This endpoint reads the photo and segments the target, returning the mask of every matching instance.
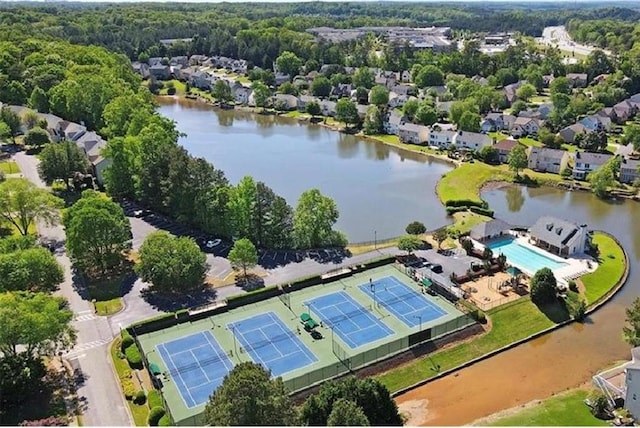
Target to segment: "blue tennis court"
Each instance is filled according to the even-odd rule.
[[[271,370],[272,375],[277,376],[304,367],[317,361],[316,357],[302,342],[299,337],[286,326],[274,312],[269,312],[233,323],[227,325],[242,346],[249,354],[254,361]]]
[[[390,335],[394,334],[393,330],[378,320],[373,314],[363,307],[344,291],[340,291],[319,297],[303,303],[315,314],[320,317],[320,321],[326,324],[333,329],[344,342],[351,348],[355,348],[383,338]]]
[[[447,312],[393,276],[388,276],[376,280],[371,283],[366,283],[359,286],[359,289],[369,296],[390,312],[397,318],[410,327],[429,322],[441,317],[447,314]]]
[[[232,362],[227,356],[209,331],[204,331],[160,344],[156,348],[176,385],[187,407],[191,408],[205,403],[216,388],[222,383],[223,379],[234,366]]]

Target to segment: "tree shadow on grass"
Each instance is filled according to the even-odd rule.
[[[202,286],[200,288],[183,292],[167,292],[154,290],[152,286],[141,291],[142,298],[153,307],[158,310],[166,312],[173,312],[182,309],[186,309],[204,306],[212,303],[216,300],[217,294],[215,290],[209,286]]]
[[[564,301],[559,299],[559,300],[552,302],[541,304],[536,304],[539,310],[551,321],[557,324],[572,319],[572,317],[570,313],[566,303]]]
[[[235,285],[241,288],[245,291],[252,291],[264,287],[264,279],[256,274],[248,273],[246,276],[242,275],[237,275]]]

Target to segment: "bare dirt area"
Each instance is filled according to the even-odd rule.
[[[428,400],[410,400],[402,403],[398,406],[401,414],[406,418],[405,423],[406,426],[415,426],[419,425],[422,421],[426,419],[428,412]]]
[[[511,275],[503,272],[498,272],[491,275],[483,276],[467,282],[461,285],[461,289],[469,295],[474,304],[484,310],[490,309],[497,306],[517,299],[528,293],[528,283],[521,280],[517,288],[507,285],[511,280]]]

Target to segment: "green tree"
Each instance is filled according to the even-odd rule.
[[[400,238],[398,242],[398,247],[401,251],[405,251],[409,254],[411,254],[415,251],[421,248],[424,244],[421,239],[414,235],[408,235]]]
[[[94,191],[83,191],[82,198],[64,212],[63,219],[67,237],[66,246],[71,258],[76,266],[90,276],[100,276],[119,266],[124,258],[124,251],[130,247],[130,224],[121,207],[106,197]]]
[[[465,238],[461,240],[461,246],[465,251],[467,255],[471,255],[473,251],[474,247],[472,240],[468,238]]]
[[[64,274],[62,268],[49,250],[40,247],[38,248],[32,248],[16,251],[5,254],[0,254],[0,291],[26,291],[53,292],[64,279]]]
[[[420,105],[415,114],[415,121],[419,124],[427,126],[430,126],[437,122],[438,118],[438,114],[436,110],[430,103],[423,101]]]
[[[426,232],[426,228],[424,224],[418,221],[414,221],[410,223],[409,223],[406,228],[405,230],[408,234],[413,235],[418,235],[422,234]]]
[[[288,75],[292,78],[298,74],[299,70],[302,65],[302,61],[296,54],[289,51],[284,51],[281,55],[276,58],[276,64],[278,71],[284,74]]]
[[[12,110],[8,106],[3,106],[0,110],[0,121],[4,122],[9,128],[11,132],[10,136],[11,136],[13,142],[15,145],[15,138],[21,131],[21,127],[22,123],[19,115]]]
[[[36,86],[33,90],[29,98],[28,106],[39,112],[44,113],[49,113],[49,102],[48,97],[45,91],[41,88]]]
[[[36,127],[38,122],[39,118],[36,112],[29,110],[27,110],[22,116],[21,120],[27,130],[31,130],[32,128]]]
[[[357,108],[353,102],[347,98],[341,98],[336,105],[336,113],[335,118],[340,122],[344,122],[347,127],[350,125],[354,125],[358,123],[360,119],[359,118]]]
[[[310,101],[306,106],[306,112],[312,116],[312,117],[321,115],[321,109],[319,103],[315,101]]]
[[[519,176],[519,172],[526,167],[528,163],[527,156],[524,146],[517,145],[509,152],[508,157],[508,164],[510,169],[515,172],[517,178]]]
[[[445,228],[440,228],[433,233],[433,238],[438,244],[438,249],[440,249],[443,242],[448,238],[449,234],[447,229]]]
[[[632,144],[635,151],[640,151],[640,126],[636,124],[631,123],[626,126],[625,133],[622,140],[626,144]]]
[[[321,97],[327,97],[330,95],[332,87],[331,83],[327,77],[323,76],[318,76],[314,78],[311,84],[311,91],[314,96]]]
[[[204,410],[204,420],[207,425],[218,426],[263,426],[275,425],[288,426],[296,424],[296,412],[281,377],[272,379],[270,372],[259,365],[251,362],[242,362],[235,366],[224,379],[221,385],[212,394]]]
[[[595,171],[589,174],[587,178],[595,195],[600,198],[606,198],[608,195],[608,189],[616,184],[614,169],[612,162],[610,160]]]
[[[59,218],[58,211],[63,205],[63,201],[49,193],[47,190],[38,188],[30,182],[25,179],[17,179],[13,180],[8,180],[0,184],[0,216],[14,225],[21,235],[27,235],[30,227],[37,221],[41,221],[49,225],[53,225],[57,223]]]
[[[215,83],[212,89],[212,94],[215,99],[219,101],[222,106],[226,106],[228,103],[234,99],[231,89],[229,85],[225,80],[219,79]]]
[[[547,268],[542,268],[535,273],[531,280],[531,300],[536,304],[541,304],[553,302],[556,298],[557,288],[557,281],[551,269]]]
[[[253,221],[253,214],[255,210],[255,206],[257,197],[256,190],[256,184],[252,177],[246,176],[231,190],[227,207],[232,221],[233,234],[243,238],[253,238],[255,235],[255,225]]]
[[[640,346],[640,297],[636,297],[632,303],[631,306],[625,309],[626,319],[625,318],[626,324],[623,328],[623,336],[625,341],[633,347]]]
[[[333,403],[333,407],[327,421],[327,426],[369,426],[369,421],[361,408],[353,401],[342,398],[340,398]]]
[[[569,95],[571,94],[571,85],[568,79],[563,76],[559,76],[552,81],[549,86],[550,92],[552,96],[559,93]]]
[[[372,71],[367,67],[361,67],[354,72],[352,80],[353,84],[357,87],[362,87],[367,89],[371,89],[374,85],[375,81],[375,77]]]
[[[85,173],[89,170],[89,163],[83,151],[79,148],[77,144],[71,141],[64,141],[60,143],[46,145],[40,154],[40,162],[38,169],[40,177],[49,185],[56,180],[63,180],[68,189],[70,189],[69,179],[73,177],[76,172]]]
[[[0,352],[6,357],[14,357],[20,354],[35,358],[46,356],[54,356],[57,352],[69,349],[75,342],[76,337],[75,331],[71,325],[73,314],[67,307],[67,302],[63,298],[51,296],[44,293],[17,292],[13,293],[0,293],[0,322],[4,326],[0,331]]]
[[[418,73],[413,79],[416,84],[419,88],[423,88],[433,86],[442,86],[444,83],[444,76],[441,70],[437,67],[433,65],[427,65],[422,67]]]
[[[301,409],[300,423],[304,426],[327,426],[329,419],[337,401],[343,399],[351,401],[362,410],[371,426],[403,426],[403,421],[396,404],[386,387],[379,381],[373,378],[360,379],[355,376],[351,376],[342,381],[331,381],[323,383],[318,392],[308,397]]]
[[[285,82],[278,87],[278,92],[284,94],[288,94],[296,96],[298,95],[298,89],[290,82]]]
[[[516,90],[516,97],[526,102],[528,102],[530,98],[534,96],[537,92],[536,88],[532,85],[527,83],[521,86]]]
[[[409,99],[403,106],[402,110],[409,120],[413,121],[415,116],[421,105],[417,99]]]
[[[452,103],[451,108],[449,114],[451,122],[458,124],[460,120],[464,113],[469,112],[479,114],[479,107],[474,99],[469,99],[464,101],[457,101]]]
[[[495,147],[491,146],[483,146],[478,153],[478,157],[484,162],[488,164],[495,164],[499,163],[499,155],[498,151]]]
[[[141,169],[140,160],[141,153],[140,140],[136,137],[131,136],[126,138],[120,137],[110,138],[103,152],[104,155],[111,160],[109,166],[105,169],[104,174],[105,187],[109,195],[117,198],[121,197],[134,198],[136,190],[137,172]]]
[[[247,269],[253,268],[258,263],[258,256],[257,251],[253,243],[248,238],[241,238],[235,242],[227,258],[235,269],[242,269],[244,278],[247,278]]]
[[[257,107],[262,107],[263,111],[268,107],[269,99],[271,95],[270,89],[264,84],[260,82],[254,82],[252,86],[254,98],[255,103]]]
[[[182,291],[191,290],[202,286],[207,271],[209,267],[206,261],[206,256],[192,239],[187,237],[174,237],[163,231],[157,231],[147,236],[139,251],[140,260],[135,267],[135,271],[143,281],[151,283],[155,289],[166,291]]]
[[[515,116],[519,115],[520,112],[525,111],[528,109],[527,103],[524,101],[519,99],[514,102],[511,107],[511,114]]]
[[[389,90],[385,87],[381,85],[375,85],[371,90],[369,94],[369,99],[370,103],[379,107],[386,106],[389,101]]]
[[[26,145],[30,146],[39,147],[43,146],[46,144],[50,143],[49,133],[45,130],[41,128],[34,128],[29,130],[25,136],[23,141]]]
[[[480,117],[477,113],[470,111],[465,111],[460,118],[458,124],[458,128],[463,131],[470,132],[480,132],[481,128],[480,121]]]
[[[8,139],[12,137],[12,135],[10,127],[5,123],[1,121],[0,122],[0,142],[4,142]]]
[[[380,107],[374,105],[370,105],[367,109],[364,121],[363,128],[364,133],[369,135],[378,134],[382,133],[383,129],[383,115]]]
[[[295,243],[300,248],[312,248],[330,244],[332,239],[332,228],[339,216],[339,211],[334,201],[330,198],[321,194],[318,189],[312,189],[302,193],[299,199],[294,215],[293,222]]]

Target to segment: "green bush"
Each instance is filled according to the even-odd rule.
[[[158,426],[158,424],[160,420],[165,414],[165,409],[162,407],[152,407],[149,414],[148,421],[150,426]]]
[[[127,400],[131,400],[134,396],[136,393],[136,389],[132,379],[128,378],[122,380],[122,386],[124,395]]]
[[[123,370],[119,377],[123,380],[125,379],[129,379],[132,377],[132,373],[131,370],[127,369]]]
[[[480,201],[465,199],[458,200],[449,200],[445,202],[445,207],[470,207],[474,206],[482,208],[488,208],[488,203],[485,201]]]
[[[172,87],[167,89],[167,94],[170,95],[175,95],[176,91],[176,88],[174,87]]]
[[[132,369],[142,369],[143,367],[142,361],[142,357],[136,345],[134,345],[127,348],[125,352],[126,357],[129,364]]]
[[[471,212],[478,214],[487,216],[492,217],[494,216],[494,211],[488,208],[486,208],[475,206],[470,206],[469,208]]]
[[[126,334],[127,335],[123,335],[123,336],[120,347],[121,352],[126,353],[126,349],[133,345],[134,344],[134,340],[130,335]]]
[[[144,391],[142,390],[140,390],[134,395],[133,402],[136,404],[140,405],[145,404],[146,400],[146,396]]]
[[[452,206],[448,206],[444,209],[446,209],[447,215],[452,215],[457,212],[460,212],[467,211],[468,207],[466,206],[458,206],[454,207]]]
[[[168,414],[164,414],[160,419],[158,423],[158,426],[173,426],[172,422]]]
[[[569,280],[568,284],[568,288],[572,291],[578,293],[578,288],[576,282],[572,280]]]
[[[159,391],[158,391],[154,389],[149,391],[147,398],[147,402],[150,409],[156,407],[163,407],[163,402]]]

